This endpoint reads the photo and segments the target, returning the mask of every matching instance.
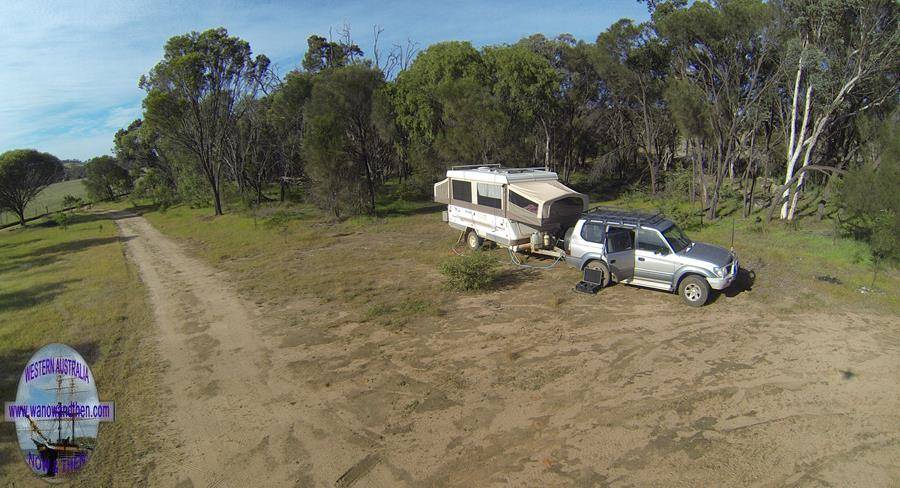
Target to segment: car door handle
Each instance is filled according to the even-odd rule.
[[[642,257],[638,257],[638,261],[645,261],[645,258]]]
[[[617,260],[613,259],[611,261],[610,259],[610,264],[613,264],[617,262],[615,261]]]

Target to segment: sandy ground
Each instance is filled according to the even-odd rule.
[[[525,297],[541,296],[542,280],[569,283],[573,272],[555,269],[503,291],[460,297],[439,315],[410,331],[341,319],[348,313],[333,305],[302,297],[276,309],[262,308],[236,292],[227,275],[194,258],[140,217],[123,215],[117,221],[127,241],[127,254],[137,264],[155,309],[160,353],[167,364],[158,438],[164,447],[152,459],[147,482],[155,486],[900,486],[900,326],[896,318],[847,312],[795,314],[741,297],[723,297],[699,311],[679,304],[673,295],[620,286],[609,287],[598,296],[569,295],[549,305]],[[535,312],[557,306],[554,316]]]

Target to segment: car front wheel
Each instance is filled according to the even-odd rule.
[[[679,293],[686,304],[695,307],[700,307],[706,304],[710,294],[710,287],[707,281],[701,277],[692,275],[683,279],[679,286]]]

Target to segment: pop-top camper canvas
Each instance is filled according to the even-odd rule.
[[[447,178],[434,185],[434,200],[448,205],[448,223],[455,228],[464,231],[472,229],[481,237],[509,247],[529,243],[536,232],[544,242],[544,235],[555,236],[575,223],[588,204],[588,197],[571,189],[560,183],[556,174],[543,168],[504,168],[497,165],[455,167],[447,172]]]

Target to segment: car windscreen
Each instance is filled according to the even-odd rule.
[[[692,244],[692,242],[677,225],[672,225],[661,232],[675,253],[680,252]]]

